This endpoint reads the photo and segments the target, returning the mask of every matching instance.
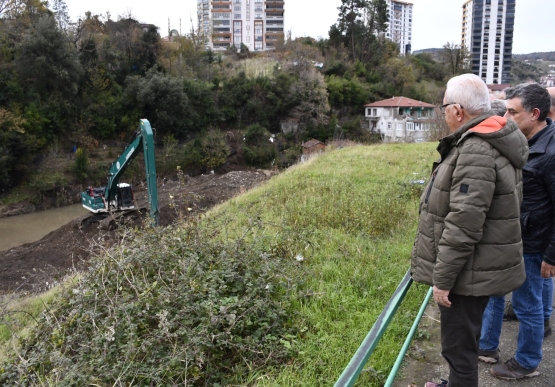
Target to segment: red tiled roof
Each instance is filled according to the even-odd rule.
[[[389,99],[383,100],[368,104],[364,105],[366,107],[421,107],[434,108],[437,106],[420,101],[411,99],[402,96],[400,97],[394,97]]]
[[[488,84],[487,86],[489,90],[494,91],[500,91],[505,90],[505,89],[510,87],[512,85],[508,84]]]
[[[314,139],[312,139],[302,144],[302,147],[310,148],[311,147],[318,144],[322,144],[324,145],[321,141]]]

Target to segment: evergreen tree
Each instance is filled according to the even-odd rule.
[[[25,36],[18,49],[16,60],[16,67],[22,81],[26,85],[27,91],[40,99],[47,99],[53,94],[69,98],[76,95],[78,91],[78,86],[83,74],[83,69],[78,59],[77,52],[65,34],[60,30],[54,17],[45,14],[36,22]]]
[[[341,34],[348,38],[348,45],[350,46],[353,60],[356,60],[355,42],[355,38],[357,34],[357,28],[362,22],[362,16],[368,3],[367,0],[341,0],[342,4],[338,8],[339,12],[338,27],[337,27]]]
[[[341,43],[348,49],[352,60],[367,63],[374,58],[377,52],[383,51],[380,46],[385,45],[383,35],[387,27],[387,23],[389,19],[387,2],[384,0],[342,0],[342,5],[338,8],[339,12],[338,23],[331,27],[329,33],[331,43],[336,45]]]

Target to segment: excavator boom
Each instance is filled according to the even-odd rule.
[[[150,207],[150,215],[153,219],[155,225],[159,224],[159,212],[156,179],[156,174],[153,131],[148,120],[142,119],[134,137],[122,154],[111,166],[109,172],[106,186],[101,188],[95,188],[89,187],[87,191],[81,194],[83,206],[93,213],[102,213],[132,209],[134,208],[132,187],[128,184],[119,182],[123,174],[133,160],[142,149],[145,163],[146,176],[148,191],[148,199]]]

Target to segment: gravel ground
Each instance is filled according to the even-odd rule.
[[[420,331],[427,334],[428,338],[414,341],[405,359],[403,366],[394,383],[398,387],[423,387],[427,381],[439,382],[439,378],[447,378],[449,373],[448,365],[441,355],[439,319],[439,311],[436,304],[432,299],[419,326]],[[493,377],[490,373],[491,365],[479,362],[479,387],[503,387],[508,386],[531,387],[555,387],[555,333],[544,340],[543,349],[543,359],[538,369],[540,375],[533,378],[528,378],[516,381],[504,381]],[[513,356],[516,349],[516,341],[519,325],[518,321],[504,321],[503,326],[500,345],[501,356],[500,361],[505,362]]]

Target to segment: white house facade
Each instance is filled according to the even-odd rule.
[[[428,140],[429,134],[435,115],[436,106],[424,102],[403,97],[395,97],[388,99],[365,105],[365,118],[368,123],[368,130],[381,134],[382,138],[385,142],[422,142]]]

